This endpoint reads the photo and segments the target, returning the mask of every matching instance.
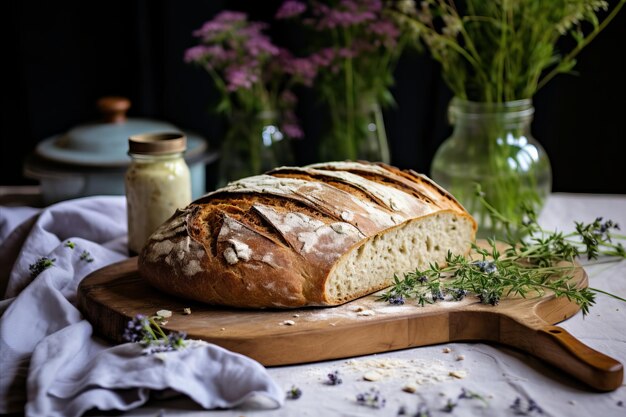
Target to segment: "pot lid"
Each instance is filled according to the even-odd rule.
[[[97,103],[99,109],[103,115],[103,121],[90,123],[72,128],[68,132],[45,139],[37,145],[35,152],[41,157],[57,162],[74,165],[93,166],[122,166],[130,164],[128,153],[128,137],[140,134],[163,132],[181,132],[187,136],[187,157],[204,152],[207,146],[205,140],[199,136],[190,132],[185,132],[170,123],[144,118],[127,118],[126,114],[131,104],[127,98],[119,97],[102,97]]]

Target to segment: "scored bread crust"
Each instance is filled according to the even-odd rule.
[[[139,275],[158,289],[173,295],[217,305],[254,308],[337,305],[391,285],[394,273],[407,272],[385,269],[389,274],[368,281],[366,286],[349,283],[347,292],[332,295],[328,285],[342,279],[335,274],[340,270],[345,273],[349,256],[387,233],[401,234],[403,229],[414,231],[422,223],[430,228],[447,219],[462,225],[445,231],[461,243],[454,248],[457,253],[467,253],[475,236],[476,222],[452,196],[427,177],[410,170],[405,171],[388,165],[357,162],[336,162],[297,167],[283,167],[258,176],[241,179],[206,195],[178,211],[151,236],[138,257]],[[426,256],[407,253],[400,263],[415,268],[433,262],[443,263],[447,247]]]

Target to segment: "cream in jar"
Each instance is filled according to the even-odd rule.
[[[129,137],[129,151],[132,161],[126,173],[125,182],[127,205],[128,233],[129,254],[134,255],[139,253],[150,235],[175,212],[177,208],[186,207],[191,201],[191,186],[189,169],[183,157],[186,146],[186,137],[179,133],[150,133]]]

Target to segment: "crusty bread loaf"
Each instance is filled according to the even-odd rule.
[[[337,162],[312,165],[303,168],[289,167],[280,168],[263,175],[243,179],[210,193],[178,211],[152,235],[139,256],[139,273],[148,282],[167,293],[212,304],[251,308],[338,305],[391,285],[394,274],[425,267],[432,262],[442,263],[448,251],[458,254],[468,252],[476,230],[476,222],[451,195],[423,175],[381,164]]]

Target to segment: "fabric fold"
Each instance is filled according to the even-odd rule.
[[[79,416],[91,409],[126,411],[144,404],[153,395],[174,394],[186,396],[204,408],[231,408],[259,396],[270,407],[280,407],[284,400],[284,394],[261,365],[254,360],[201,341],[188,341],[188,347],[179,350],[145,355],[140,344],[130,343],[113,346],[93,335],[92,325],[84,319],[76,305],[76,290],[81,280],[93,271],[126,258],[126,217],[124,197],[89,197],[57,204],[39,211],[0,210],[0,225],[4,225],[0,252],[4,265],[13,265],[9,275],[0,276],[6,290],[2,306],[4,310],[0,320],[0,413],[25,412],[28,417],[51,416]],[[34,272],[31,267],[43,257],[50,259]]]

